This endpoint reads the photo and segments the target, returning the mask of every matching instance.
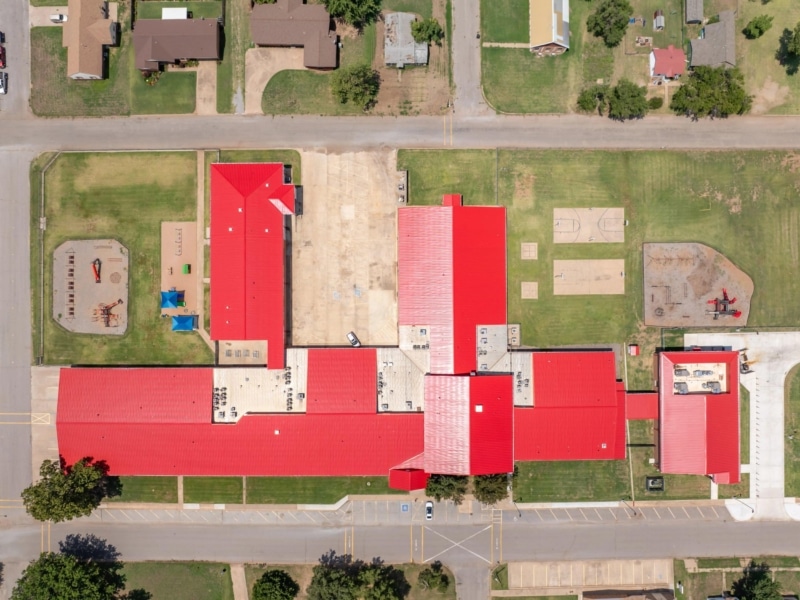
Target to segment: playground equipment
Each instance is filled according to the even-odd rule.
[[[103,321],[105,327],[118,326],[118,316],[111,313],[112,309],[123,303],[123,299],[118,299],[117,301],[111,304],[100,304],[94,312],[94,319]]]
[[[706,313],[713,315],[714,320],[717,320],[721,316],[732,316],[735,318],[741,317],[742,312],[730,307],[736,302],[736,298],[729,298],[727,291],[724,287],[723,290],[723,297],[712,299],[707,301],[707,304],[714,305],[714,310],[707,310]]]
[[[96,283],[101,283],[101,261],[98,257],[91,263]]]

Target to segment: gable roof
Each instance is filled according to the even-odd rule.
[[[56,420],[59,452],[70,464],[87,455],[100,456],[107,461],[112,475],[136,475],[333,476],[386,475],[392,467],[411,456],[421,453],[423,446],[423,417],[422,413],[322,414],[272,414],[248,415],[234,424],[212,424],[213,370],[200,368],[157,368],[65,368],[60,371],[59,396]]]
[[[480,325],[506,325],[506,214],[503,206],[454,206],[403,207],[398,210],[398,309],[399,325],[429,326],[430,340],[430,372],[434,374],[463,374],[477,369],[476,328]]]
[[[411,24],[416,20],[415,15],[408,13],[393,12],[385,15],[384,20],[385,24],[384,47],[384,64],[389,65],[411,65],[416,64],[423,65],[428,63],[428,43],[417,43],[412,36]]]
[[[684,74],[686,67],[686,57],[683,50],[675,48],[672,44],[665,49],[653,49],[652,53],[651,76],[660,76],[668,78],[673,78]]]
[[[685,19],[686,23],[699,23],[703,21],[704,15],[704,0],[685,0]]]
[[[719,13],[720,22],[705,25],[704,32],[704,38],[691,40],[691,67],[702,66],[717,67],[721,66],[736,67],[735,30],[735,12],[728,10]]]
[[[737,483],[740,479],[739,439],[740,435],[739,410],[738,351],[720,352],[662,352],[659,357],[659,469],[665,473],[709,475],[718,483]],[[693,373],[689,365],[722,365],[719,373],[715,371],[715,380],[721,382],[721,393],[714,394],[691,390],[687,393],[675,393],[676,369],[686,368]]]
[[[135,21],[133,31],[133,38],[135,53],[135,67],[140,70],[152,70],[157,68],[159,63],[171,63],[182,59],[215,60],[220,58],[220,28],[217,19],[140,19]]]
[[[425,472],[438,474],[473,475],[507,473],[513,471],[513,414],[512,379],[510,375],[453,376],[439,375],[430,375],[425,377],[425,448],[423,462]]]
[[[586,352],[531,352],[534,399],[534,407],[514,407],[514,446],[515,460],[592,460],[625,458],[625,393],[623,383],[616,380],[615,358],[613,351],[590,351]]]
[[[529,20],[530,38],[530,47],[535,48],[552,44],[560,46],[568,49],[570,36],[569,27],[569,0],[530,0],[529,4],[530,8]]]
[[[62,38],[62,45],[67,48],[67,75],[71,77],[81,75],[102,78],[104,74],[104,57],[103,46],[115,43],[112,30],[116,23],[108,19],[104,10],[105,4],[102,0],[68,0],[69,18],[63,25]]]
[[[256,4],[251,11],[250,22],[251,35],[254,43],[261,46],[304,46],[304,66],[311,68],[336,68],[338,60],[338,38],[330,28],[331,16],[322,4],[304,4],[302,0],[278,0],[273,4]]]
[[[285,294],[286,280],[285,267],[284,216],[294,212],[295,186],[284,183],[284,167],[281,163],[259,164],[216,163],[211,165],[211,278],[214,283],[211,295],[211,339],[216,340],[264,340],[268,341],[267,362],[270,369],[284,368],[285,328]]]

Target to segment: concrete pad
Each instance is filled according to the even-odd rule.
[[[394,346],[398,344],[396,287],[397,283],[396,226],[397,217],[396,170],[396,154],[393,150],[339,154],[328,154],[321,152],[303,152],[303,214],[295,219],[295,229],[292,235],[292,345],[347,345],[346,333],[354,331],[364,345]]]
[[[59,23],[53,23],[48,16],[58,14],[69,15],[68,6],[42,6],[38,7],[34,6],[29,6],[29,27],[56,27],[64,25]]]
[[[624,279],[625,259],[606,259],[604,260],[554,260],[554,295],[620,295],[625,293]]]
[[[602,560],[535,562],[508,562],[508,589],[529,595],[558,595],[575,594],[584,589],[610,588],[615,589],[670,588],[673,581],[673,564],[671,559],[652,559],[648,560]]]
[[[278,72],[284,70],[301,70],[305,69],[303,58],[304,48],[252,48],[246,51],[245,60],[245,114],[264,114],[262,108],[262,100],[264,89],[271,78]]]
[[[217,115],[216,101],[217,91],[217,61],[211,61],[201,61],[198,63],[196,79],[196,114],[201,115]]]
[[[521,256],[522,260],[538,260],[538,243],[523,242],[521,245]]]
[[[521,282],[521,295],[522,299],[538,299],[538,282]]]
[[[623,208],[554,208],[554,219],[553,223],[554,243],[623,243],[625,222]]]
[[[56,427],[56,413],[59,381],[61,367],[31,367],[31,411],[30,420],[32,448],[32,480],[36,482],[39,478],[39,469],[42,463],[46,459],[58,461],[59,457]]]

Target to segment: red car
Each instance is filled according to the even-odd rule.
[[[5,48],[4,46],[0,46],[0,69],[4,69],[6,66],[6,59]]]

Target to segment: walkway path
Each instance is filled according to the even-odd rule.
[[[484,47],[509,48],[516,49],[529,49],[531,44],[527,43],[510,43],[488,42],[483,42],[482,45]]]
[[[205,329],[205,280],[204,275],[206,271],[205,260],[205,235],[206,231],[205,224],[205,152],[201,150],[196,152],[197,172],[197,228],[197,256],[196,260],[197,276],[196,280],[198,304],[197,308],[198,332],[200,336],[214,353],[215,345],[211,339],[209,333]]]
[[[244,568],[244,565],[240,563],[235,563],[230,565],[230,570],[233,586],[234,600],[249,600],[249,594],[247,586]]]
[[[749,332],[745,333],[715,333],[689,334],[685,336],[685,345],[722,346],[737,350],[747,349],[748,360],[755,361],[754,371],[741,377],[741,383],[750,393],[750,498],[746,504],[733,500],[728,502],[728,507],[735,518],[752,518],[766,520],[785,520],[791,517],[785,508],[784,401],[784,382],[789,370],[800,361],[800,332]]]

